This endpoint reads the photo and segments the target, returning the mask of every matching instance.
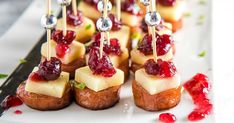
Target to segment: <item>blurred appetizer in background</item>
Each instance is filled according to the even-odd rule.
[[[67,20],[67,26],[68,30],[71,30],[77,33],[76,34],[75,40],[81,42],[81,43],[85,43],[90,40],[93,35],[94,34],[96,29],[95,26],[94,22],[88,18],[83,15],[82,11],[77,10],[77,7],[76,0],[72,0],[72,9],[68,9],[66,13],[67,15],[66,22]],[[57,24],[56,29],[59,30],[63,29],[63,18],[62,18],[60,19],[59,19]]]
[[[61,66],[62,68],[62,63],[59,59],[55,57],[51,57],[51,45],[52,44],[48,43],[46,44],[48,48],[46,51],[46,55],[45,53],[46,58],[42,60],[38,67],[35,67],[32,72],[29,76],[27,80],[18,86],[17,91],[17,96],[27,105],[32,108],[39,110],[55,110],[63,108],[67,106],[71,103],[72,99],[72,92],[71,87],[69,83],[69,73],[65,72],[62,71]],[[47,42],[50,42],[51,36],[51,30],[55,27],[57,20],[55,16],[51,15],[51,1],[49,0],[47,2],[47,14],[42,17],[41,22],[43,26],[43,27],[47,29]],[[69,4],[69,0],[65,5],[64,0],[61,6],[66,7],[66,4]]]
[[[62,67],[62,71],[66,71],[66,72],[70,73],[71,78],[73,78],[75,73],[75,70],[78,68],[85,66],[85,48],[84,44],[79,42],[75,40],[76,38],[76,32],[68,29],[67,26],[66,20],[67,16],[66,11],[66,7],[63,6],[63,17],[62,30],[58,29],[53,32],[51,40],[49,43],[50,43],[50,47],[51,51],[50,52],[52,57],[56,57],[61,60],[62,64],[61,67]],[[48,48],[47,46],[48,41],[47,43],[42,44],[41,50],[42,60],[44,60],[46,56]]]

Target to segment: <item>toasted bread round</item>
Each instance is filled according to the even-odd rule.
[[[129,59],[127,59],[123,61],[117,68],[123,71],[124,73],[124,82],[126,82],[127,81],[129,77],[129,72],[130,74],[129,69]]]
[[[175,106],[180,102],[181,94],[181,89],[182,87],[180,86],[177,88],[170,89],[159,93],[157,94],[151,95],[140,85],[134,80],[132,84],[133,95],[134,97],[134,101],[136,105],[137,106],[145,110],[150,111],[157,111],[169,109]]]
[[[50,110],[56,110],[64,108],[68,106],[72,101],[72,92],[70,84],[67,85],[66,89],[62,98],[59,98],[45,95],[33,93],[29,92],[25,90],[25,83],[21,83],[18,88],[16,93],[19,98],[28,106],[34,109],[45,111]]]
[[[109,108],[115,105],[119,100],[120,99],[119,94],[119,90],[121,86],[116,86],[97,92],[96,92],[88,88],[87,87],[83,89],[79,89],[75,87],[74,88],[74,94],[76,101],[77,104],[85,108],[93,110],[100,110]]]
[[[139,69],[143,68],[143,65],[136,63],[133,61],[132,62],[130,68],[133,73],[134,73]]]
[[[70,77],[71,79],[74,78],[75,74],[75,70],[86,65],[85,58],[78,58],[78,59],[68,64],[62,64],[61,68],[62,70],[62,71],[70,73]],[[44,60],[45,58],[46,57],[42,56],[41,60]]]

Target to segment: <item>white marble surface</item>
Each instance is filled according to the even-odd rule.
[[[232,123],[234,119],[233,115],[234,105],[234,54],[233,56],[234,50],[234,38],[233,40],[234,17],[233,13],[234,9],[233,5],[234,3],[232,0],[212,0],[213,4],[212,11],[212,48],[213,54],[212,58],[213,68],[214,74],[213,72],[213,77],[214,84],[213,84],[215,99],[215,109],[216,123]],[[0,37],[0,51],[6,46],[11,44],[15,45],[4,51],[10,51],[12,50],[20,52],[17,54],[6,54],[6,52],[0,52],[0,55],[3,58],[0,58],[0,73],[8,73],[12,72],[18,63],[18,59],[24,57],[30,49],[32,44],[34,44],[36,40],[33,40],[25,42],[28,46],[24,49],[19,49],[20,45],[25,45],[20,43],[6,42]],[[32,17],[32,19],[28,20],[28,23],[38,25],[35,27],[39,28],[38,21],[39,17]],[[43,29],[36,32],[35,36],[38,36],[43,33]],[[20,38],[19,41],[25,40],[24,38]],[[40,15],[40,12],[34,14]],[[12,40],[16,40],[13,37]],[[0,80],[1,82],[5,80]],[[12,30],[8,30],[11,32]],[[39,0],[37,1],[43,1]]]

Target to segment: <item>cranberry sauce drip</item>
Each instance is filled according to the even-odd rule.
[[[13,112],[18,115],[22,114],[22,111],[21,110],[17,110]]]
[[[141,16],[143,14],[142,11],[141,11],[139,6],[137,5],[136,0],[124,0],[126,1],[122,2],[121,9],[123,11],[130,13],[134,15]]]
[[[166,123],[174,123],[176,120],[176,116],[174,114],[168,113],[163,113],[159,115],[159,121]]]
[[[206,75],[199,73],[192,78],[192,79],[188,81],[184,84],[184,88],[188,91],[192,98],[194,103],[196,106],[196,108],[188,115],[188,119],[191,121],[195,121],[200,120],[204,118],[211,113],[213,106],[209,99],[207,95],[210,89],[210,85],[208,81],[208,77]]]
[[[101,75],[105,77],[112,77],[116,72],[116,71],[113,66],[108,56],[103,52],[103,55],[101,59],[100,56],[99,49],[96,47],[92,47],[90,50],[89,58],[88,63],[89,67],[93,72],[93,74],[97,75]]]
[[[52,35],[52,39],[57,43],[56,50],[56,55],[61,58],[64,57],[65,54],[70,51],[69,45],[70,45],[75,38],[76,37],[76,33],[73,31],[67,30],[67,32],[66,36],[63,36],[63,31],[61,30],[57,30],[55,31],[54,31]]]
[[[74,15],[73,11],[69,9],[67,12],[67,23],[70,25],[77,26],[81,24],[82,24],[83,20],[83,16],[81,12],[81,11],[78,10],[77,13],[77,15]]]
[[[23,103],[17,96],[9,95],[2,101],[1,106],[2,108],[6,110],[12,107],[14,107],[22,105]]]
[[[106,54],[110,54],[119,55],[117,56],[121,55],[122,51],[121,50],[120,44],[118,40],[119,39],[113,38],[111,40],[110,38],[110,43],[108,46],[107,42],[104,42],[104,45],[103,50]],[[102,34],[98,33],[94,36],[93,40],[95,41],[91,44],[92,45],[88,47],[87,52],[91,51],[90,50],[90,48],[95,47],[99,47],[100,45],[101,35]]]
[[[164,6],[174,6],[176,2],[176,0],[157,0],[159,4],[163,5]]]
[[[174,41],[172,40],[171,36],[166,34],[160,35],[156,34],[156,38],[157,42],[156,40],[157,47],[156,48],[158,57],[159,56],[161,56],[166,54],[171,48]],[[153,54],[152,41],[152,36],[147,34],[146,34],[140,43],[138,47],[138,50],[144,54],[145,55],[151,55]]]
[[[55,80],[60,76],[61,70],[61,64],[62,64],[60,60],[58,58],[52,57],[50,61],[49,61],[46,59],[42,62],[39,64],[38,71],[34,72],[30,74],[29,79],[30,79],[37,82],[40,81],[44,81]]]
[[[84,2],[90,5],[95,7],[97,10],[97,5],[99,0],[83,0]]]
[[[158,76],[162,78],[165,78],[174,76],[176,73],[176,68],[172,62],[164,61],[163,61],[160,59],[157,60],[157,64],[154,60],[155,59],[149,59],[149,61],[148,59],[144,65],[145,70],[147,74]]]
[[[112,23],[112,29],[110,30],[116,31],[120,30],[122,26],[121,20],[120,22],[114,14],[109,14],[109,18],[111,19]]]

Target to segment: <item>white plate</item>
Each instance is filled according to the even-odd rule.
[[[177,122],[181,123],[188,122],[187,115],[194,109],[194,105],[189,95],[185,91],[182,95],[182,98],[180,104],[174,108],[165,111],[159,112],[148,112],[141,109],[135,106],[134,103],[131,90],[131,84],[132,76],[129,82],[128,82],[122,87],[120,97],[121,97],[120,101],[117,105],[112,108],[106,110],[98,111],[91,111],[83,108],[73,103],[72,105],[62,110],[56,111],[45,111],[45,112],[34,110],[29,108],[24,105],[19,107],[8,109],[10,110],[6,111],[0,119],[0,121],[6,123],[10,122],[31,123],[52,123],[50,122],[62,123],[66,122],[73,123],[81,122],[90,123],[127,123],[131,122],[138,123],[153,123],[158,122],[157,118],[160,113],[165,112],[170,112],[176,115],[177,119]],[[199,72],[207,74],[212,81],[211,50],[211,8],[211,1],[207,1],[206,5],[199,5],[198,1],[188,0],[187,3],[187,11],[191,13],[191,17],[185,18],[184,25],[183,29],[175,34],[176,46],[177,51],[176,52],[175,60],[177,68],[180,73],[182,77],[183,82],[189,79],[194,75]],[[213,113],[203,120],[199,121],[202,123],[214,123],[214,117]],[[201,25],[197,25],[200,15],[204,15],[205,19],[204,23]],[[204,50],[206,51],[206,56],[202,58],[198,58],[198,54]],[[22,110],[24,114],[18,115],[13,113],[17,109]],[[211,100],[213,100],[213,90],[211,90],[210,95]]]

